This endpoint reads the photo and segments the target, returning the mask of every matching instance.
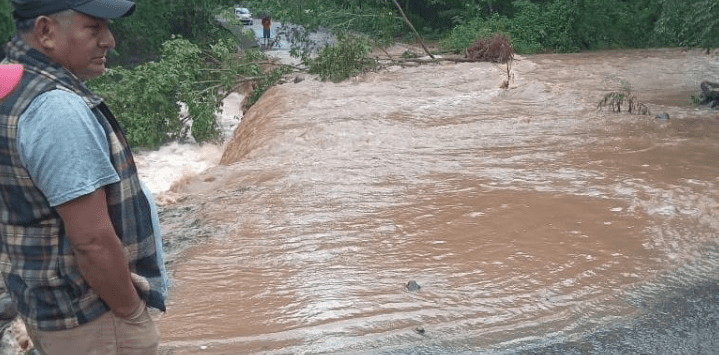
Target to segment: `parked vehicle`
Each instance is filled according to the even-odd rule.
[[[253,20],[252,16],[250,12],[247,8],[237,7],[234,9],[234,13],[238,20],[240,21],[245,25],[253,25]]]

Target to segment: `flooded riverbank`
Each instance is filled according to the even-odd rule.
[[[719,81],[719,57],[677,49],[528,56],[516,61],[510,89],[501,89],[502,68],[486,63],[440,64],[406,68],[394,67],[339,84],[310,80],[273,87],[243,118],[222,156],[222,164],[177,184],[169,194],[174,202],[163,207],[163,228],[171,249],[173,288],[167,313],[158,318],[165,354],[477,353],[510,349],[554,338],[571,339],[639,317],[645,306],[669,290],[700,282],[716,282],[719,221],[719,112],[691,106],[690,94],[698,95],[701,80]],[[616,90],[622,79],[632,85],[633,92],[655,113],[668,113],[670,120],[597,111],[597,102],[609,91]],[[414,292],[404,287],[411,279],[422,287]]]

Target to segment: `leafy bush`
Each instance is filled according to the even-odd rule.
[[[447,36],[440,41],[440,45],[447,49],[462,53],[466,51],[468,47],[478,39],[491,37],[494,33],[501,32],[507,27],[506,24],[510,21],[505,17],[496,14],[486,19],[479,17],[472,20],[464,24],[456,26]]]
[[[663,39],[662,44],[703,47],[704,48],[719,48],[719,3],[715,0],[661,0],[661,14],[656,22],[655,31],[656,36]]]
[[[219,138],[219,128],[216,121],[216,114],[226,93],[231,91],[240,77],[258,77],[264,81],[264,90],[278,80],[277,74],[263,74],[258,63],[267,59],[263,54],[257,51],[248,51],[238,56],[236,40],[230,38],[218,41],[207,51],[201,50],[199,46],[185,39],[179,38],[164,42],[161,61],[142,64],[130,70],[119,67],[110,69],[107,74],[87,84],[102,96],[116,115],[130,142],[134,146],[156,147],[168,140],[181,139],[187,137],[187,123],[192,121],[190,133],[197,142],[210,141]],[[180,102],[187,105],[187,116],[180,117]],[[265,75],[273,79],[264,79]]]
[[[89,82],[88,86],[100,94],[114,112],[126,133],[128,139],[133,146],[157,147],[168,139],[176,139],[182,136],[182,123],[179,116],[180,110],[180,97],[183,90],[187,90],[198,74],[201,50],[195,45],[184,39],[174,39],[163,44],[163,56],[161,62],[150,62],[139,65],[130,71],[121,67],[109,69],[103,77]]]
[[[631,114],[644,115],[648,115],[651,113],[645,104],[638,101],[636,97],[632,92],[629,83],[625,81],[621,81],[621,87],[616,91],[606,94],[602,100],[598,104],[599,108],[609,107],[614,113],[621,113],[623,109]]]
[[[376,69],[379,66],[376,60],[367,57],[371,50],[370,42],[365,38],[353,36],[346,32],[344,32],[338,35],[337,41],[333,46],[324,47],[315,59],[304,54],[302,61],[308,68],[310,73],[319,74],[322,80],[330,80],[334,82],[339,82],[361,73]]]

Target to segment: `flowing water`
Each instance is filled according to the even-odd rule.
[[[574,337],[630,319],[655,297],[698,280],[717,280],[719,265],[719,112],[691,106],[690,94],[698,95],[701,80],[719,81],[719,56],[678,49],[526,56],[514,62],[509,90],[499,89],[507,69],[486,63],[439,64],[405,68],[393,67],[338,84],[310,80],[273,87],[244,117],[224,151],[221,164],[197,175],[186,177],[165,194],[173,202],[163,207],[163,230],[171,247],[190,245],[170,252],[173,285],[167,313],[157,317],[167,354],[447,354],[496,352],[552,339]],[[619,88],[622,79],[631,84],[636,97],[653,111],[649,117],[597,111],[602,95]],[[669,113],[670,120],[654,119],[657,113]],[[404,287],[415,280],[420,290]]]

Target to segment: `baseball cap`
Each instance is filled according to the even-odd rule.
[[[0,67],[0,100],[3,99],[10,94],[17,85],[22,77],[23,71],[23,66],[18,64],[2,64]]]
[[[41,15],[48,15],[71,9],[95,17],[105,19],[113,19],[128,16],[135,10],[135,4],[133,1],[123,0],[12,0],[15,9],[14,16],[20,19],[31,19]]]

